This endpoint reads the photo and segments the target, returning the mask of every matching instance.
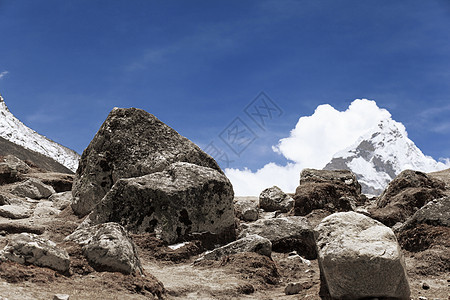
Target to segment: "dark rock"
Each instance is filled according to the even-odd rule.
[[[31,178],[35,178],[40,180],[45,184],[53,187],[53,188],[57,193],[71,191],[72,189],[73,182],[74,176],[73,174],[57,173],[53,172],[50,172],[46,173],[35,173],[27,174],[26,177]]]
[[[87,215],[119,179],[137,177],[157,172],[161,172],[174,162],[187,162],[214,169],[220,173],[222,172],[216,161],[193,143],[159,120],[154,116],[142,110],[133,108],[127,109],[114,108],[111,112],[89,145],[83,153],[76,175],[73,186],[74,201],[72,207],[75,213],[82,216]]]
[[[299,254],[309,259],[313,259],[317,258],[313,231],[309,223],[305,217],[292,216],[290,217],[267,219],[262,219],[252,223],[248,224],[246,228],[239,235],[240,238],[250,235],[255,234],[270,240],[272,244],[272,249],[277,252],[290,252],[294,250]]]
[[[445,183],[422,172],[409,170],[405,170],[398,175],[388,186],[387,188],[377,200],[377,207],[369,211],[372,217],[380,221],[388,226],[392,226],[399,222],[404,222],[408,218],[413,215],[415,211],[433,199],[442,198],[445,194]]]
[[[194,164],[178,162],[171,165],[164,171],[135,178],[119,180],[80,226],[92,225],[109,222],[117,222],[133,233],[155,232],[159,238],[169,243],[174,243],[184,239],[188,234],[208,232],[220,235],[225,242],[235,239],[235,224],[233,204],[234,195],[231,183],[222,173],[210,168],[199,166]]]
[[[363,204],[366,198],[361,193],[361,187],[358,182],[355,175],[351,172],[347,170],[324,170],[304,169],[301,173],[300,184],[297,188],[294,197],[295,203],[295,207],[294,211],[295,215],[307,215],[312,211],[318,209],[325,209],[331,212],[344,211],[350,211],[355,209],[357,204]]]
[[[294,206],[294,200],[280,189],[279,187],[273,186],[262,191],[259,197],[259,205],[263,210],[271,212],[272,211],[289,212]]]
[[[24,174],[28,173],[30,171],[30,167],[25,163],[16,157],[12,155],[8,155],[6,156],[0,157],[0,185],[7,184],[15,182],[22,180]]]

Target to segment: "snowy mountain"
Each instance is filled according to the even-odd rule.
[[[441,162],[437,162],[432,158],[423,154],[419,148],[408,137],[405,127],[400,123],[389,118],[383,120],[374,128],[359,138],[356,143],[346,149],[335,154],[332,159],[324,168],[328,170],[343,169],[347,169],[353,171],[356,175],[362,187],[363,193],[375,195],[379,195],[391,180],[397,176],[402,171],[406,169],[411,169],[426,172],[432,172],[449,168],[449,166]]]
[[[0,136],[13,143],[42,154],[53,159],[69,169],[75,172],[78,166],[80,155],[74,151],[59,144],[39,134],[35,131],[29,128],[16,118],[9,110],[0,94]]]

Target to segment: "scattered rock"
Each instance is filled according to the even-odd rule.
[[[53,300],[69,300],[69,298],[70,296],[66,294],[55,294],[53,298]]]
[[[423,251],[437,245],[441,245],[445,247],[450,247],[450,197],[443,197],[429,202],[421,208],[401,226],[397,229],[399,244],[405,249],[412,252],[416,252]]]
[[[0,232],[3,231],[9,234],[25,233],[23,232],[37,234],[39,235],[44,233],[45,232],[45,228],[44,226],[28,224],[23,224],[15,222],[9,221],[11,222],[4,223],[0,223]]]
[[[290,252],[294,250],[301,255],[309,259],[315,259],[317,256],[313,230],[305,217],[294,216],[290,217],[286,217],[270,219],[262,219],[252,223],[248,224],[246,228],[240,233],[239,238],[255,234],[268,239],[271,241],[273,250],[279,252]]]
[[[289,283],[285,288],[284,292],[285,292],[286,295],[292,295],[300,293],[303,289],[303,285],[300,283]]]
[[[53,202],[49,201],[40,201],[42,202],[38,203],[34,209],[33,213],[33,217],[38,218],[47,218],[51,216],[56,216],[61,212],[60,210],[53,207]]]
[[[326,170],[304,169],[301,173],[300,184],[297,188],[294,196],[295,204],[294,214],[299,215],[306,215],[317,209],[325,209],[331,212],[342,211],[350,211],[355,209],[357,204],[361,204],[365,202],[366,197],[361,194],[361,187],[358,182],[355,175],[351,171],[345,170]]]
[[[171,164],[175,162],[186,162],[214,169],[220,173],[223,173],[215,160],[193,143],[159,120],[154,116],[142,110],[133,108],[128,109],[114,108],[82,155],[73,185],[73,191],[74,201],[72,205],[73,211],[77,214],[83,216],[89,213],[119,179],[137,177],[165,170]]]
[[[0,216],[3,217],[13,219],[20,219],[29,218],[32,214],[33,211],[27,207],[15,205],[2,205],[4,206],[0,206]]]
[[[217,260],[222,257],[233,254],[247,252],[253,252],[269,257],[271,256],[272,248],[271,242],[267,239],[257,235],[249,235],[226,245],[207,252],[202,255],[197,261],[206,260]]]
[[[209,232],[218,235],[226,242],[235,239],[235,224],[233,204],[233,191],[231,183],[223,174],[213,169],[192,164],[179,162],[173,164],[164,171],[135,178],[119,180],[81,225],[81,226],[92,225],[108,222],[116,222],[121,224],[129,231],[133,233],[155,232],[159,238],[170,244],[176,243],[188,235],[195,233]]]
[[[65,241],[73,241],[83,246],[83,253],[94,268],[101,271],[120,272],[126,274],[142,274],[142,268],[140,260],[137,254],[136,246],[122,226],[116,223],[106,223],[82,229],[79,229],[72,234],[66,237]]]
[[[40,199],[47,198],[55,192],[55,191],[52,187],[45,184],[40,181],[39,179],[30,178],[25,181],[18,184],[12,188],[11,193],[17,196],[22,197],[27,197],[33,199]]]
[[[255,221],[258,219],[259,215],[259,205],[258,198],[254,197],[235,197],[234,202],[235,216],[244,221],[250,222]]]
[[[0,157],[0,185],[7,184],[15,182],[22,180],[22,175],[30,171],[30,167],[24,162],[18,158],[12,155],[8,155]]]
[[[22,199],[12,194],[5,192],[0,192],[0,206],[3,205],[8,205],[8,204],[21,206],[24,202]]]
[[[58,248],[56,244],[51,241],[31,233],[22,233],[13,236],[9,239],[9,243],[5,247],[0,253],[0,260],[4,261],[8,260],[22,264],[31,264],[42,267],[47,267],[65,274],[69,269],[70,261],[69,256],[65,250]]]
[[[73,174],[59,173],[52,172],[49,172],[45,173],[32,173],[25,175],[30,178],[35,178],[42,181],[45,184],[53,187],[56,192],[58,193],[70,191],[72,190],[72,188],[74,176]]]
[[[353,212],[341,212],[326,217],[315,229],[319,265],[321,273],[321,296],[325,296],[328,292],[333,299],[358,299],[376,297],[381,295],[398,299],[409,299],[410,291],[406,273],[404,260],[399,246],[392,230],[379,222],[361,214]]]
[[[64,209],[70,205],[72,201],[72,195],[71,191],[67,191],[69,192],[64,192],[56,193],[52,195],[47,199],[52,202],[52,207],[59,210],[63,210]]]
[[[422,289],[426,290],[430,289],[430,286],[425,282],[423,282],[422,285]]]
[[[392,226],[399,222],[404,222],[409,217],[413,215],[415,211],[430,201],[445,196],[445,183],[422,172],[409,170],[405,170],[398,175],[388,186],[377,201],[377,208],[370,210],[371,216],[388,226]]]
[[[262,191],[259,197],[259,205],[263,210],[268,211],[274,211],[289,212],[294,206],[295,201],[291,197],[286,194],[277,186],[273,186]]]

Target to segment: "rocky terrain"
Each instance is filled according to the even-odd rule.
[[[0,299],[331,299],[449,299],[450,245],[450,170],[430,174],[409,170],[400,173],[379,197],[367,198],[361,191],[361,185],[354,174],[347,170],[321,170],[305,169],[299,176],[300,182],[295,194],[289,195],[276,187],[268,187],[257,197],[234,197],[232,185],[212,158],[191,142],[147,112],[136,109],[113,109],[83,154],[76,175],[51,172],[10,154],[0,157]]]

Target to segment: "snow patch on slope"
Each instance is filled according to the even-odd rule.
[[[25,125],[12,114],[9,110],[0,94],[0,136],[7,140],[30,150],[35,151],[53,159],[71,170],[75,172],[78,166],[80,155],[74,151],[59,144],[36,132]]]

